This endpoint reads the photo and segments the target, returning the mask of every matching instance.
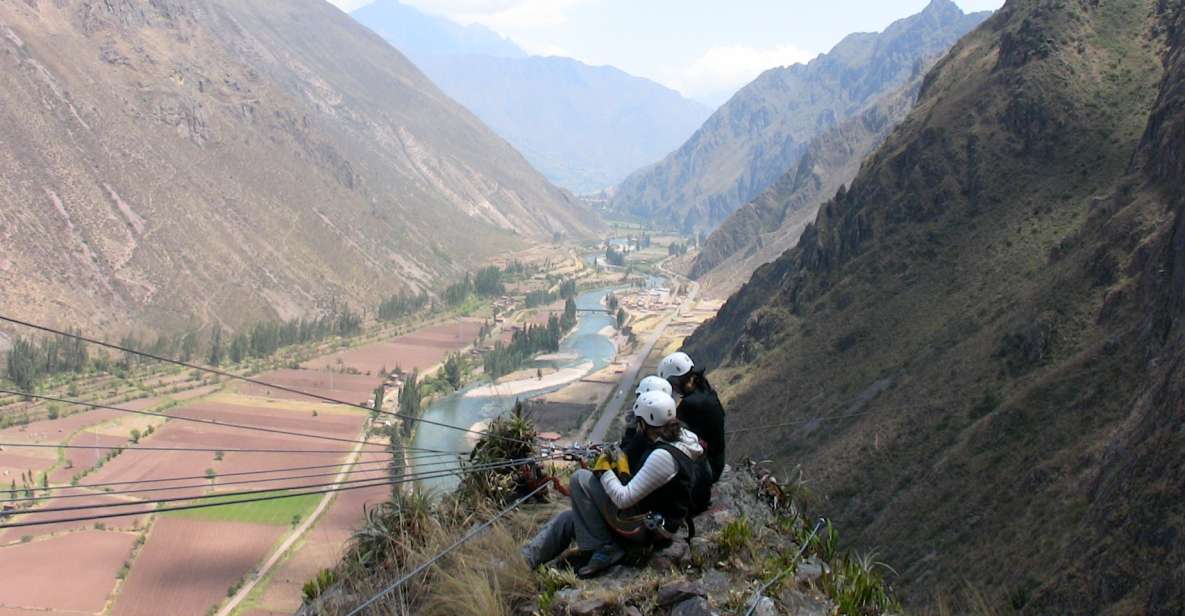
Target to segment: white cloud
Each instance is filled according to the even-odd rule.
[[[329,1],[343,11],[350,12],[369,4],[374,0],[331,0]]]
[[[699,57],[686,66],[667,70],[661,81],[691,98],[714,99],[728,96],[769,68],[805,62],[813,58],[814,54],[789,44],[765,48],[758,48],[741,45],[714,46],[708,49]]]
[[[403,0],[407,3],[427,12],[448,17],[463,24],[479,23],[497,31],[554,27],[567,23],[567,12],[572,8],[589,0]]]

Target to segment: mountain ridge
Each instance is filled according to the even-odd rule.
[[[344,302],[369,307],[383,293],[429,289],[496,253],[521,246],[523,238],[588,234],[597,224],[574,199],[539,176],[513,148],[435,87],[395,49],[327,4],[308,0],[277,5],[255,2],[132,0],[120,3],[76,0],[69,2],[9,3],[0,8],[0,61],[5,62],[0,165],[6,170],[0,190],[5,207],[0,214],[6,240],[0,277],[8,289],[0,309],[31,319],[105,330],[144,329],[169,332],[219,321],[233,328],[254,320],[292,318]]]
[[[899,566],[898,586],[915,606],[949,600],[970,583],[989,604],[1008,604],[1021,613],[1176,613],[1185,607],[1181,552],[1182,486],[1162,480],[1185,469],[1185,452],[1167,440],[1185,407],[1181,381],[1185,249],[1179,239],[1185,212],[1179,185],[1182,96],[1183,17],[1180,3],[1106,1],[1082,4],[1014,0],[961,42],[926,76],[916,108],[870,158],[849,188],[827,202],[793,249],[761,268],[686,345],[704,363],[717,366],[737,422],[796,424],[765,445],[740,434],[736,447],[819,473],[820,495],[857,544],[883,546],[885,559]]]
[[[915,70],[913,59],[941,52],[985,17],[985,13],[964,14],[951,0],[933,0],[921,13],[896,21],[879,34],[859,33],[848,35],[828,53],[820,55],[808,63],[767,70],[718,109],[690,139],[657,164],[639,170],[617,186],[609,204],[614,210],[665,223],[687,232],[712,229],[738,207],[756,197],[794,165],[812,137],[850,118],[876,95],[899,88]]]
[[[409,50],[410,57],[450,96],[459,101],[523,153],[532,164],[554,182],[577,193],[592,193],[617,183],[629,173],[662,157],[695,130],[712,110],[656,82],[607,66],[591,66],[567,57],[486,53],[444,37],[425,44],[426,34],[411,31],[413,25],[427,20],[434,24],[430,31],[460,27],[444,18],[427,16],[394,0],[380,0],[352,15],[398,48]]]

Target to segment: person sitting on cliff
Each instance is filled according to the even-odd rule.
[[[677,412],[678,418],[703,441],[706,454],[705,458],[710,466],[712,483],[718,481],[724,469],[725,463],[725,412],[717,394],[706,378],[702,369],[697,370],[691,358],[685,352],[675,352],[666,357],[659,363],[658,374],[672,386],[674,394],[680,397]]]
[[[662,545],[670,542],[683,524],[688,520],[695,460],[703,454],[698,437],[684,428],[678,421],[673,398],[661,390],[640,395],[634,406],[634,413],[640,420],[640,432],[648,443],[638,471],[624,486],[617,472],[628,473],[623,457],[617,461],[607,454],[599,455],[590,470],[581,468],[570,479],[570,509],[555,516],[521,551],[532,569],[549,562],[562,554],[574,540],[579,550],[592,555],[586,564],[577,570],[580,577],[592,577],[620,562],[626,554],[624,546]]]

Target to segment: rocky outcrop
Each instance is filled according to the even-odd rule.
[[[835,612],[835,601],[827,593],[844,572],[819,554],[838,560],[844,556],[827,552],[827,531],[812,535],[813,524],[790,496],[790,490],[762,468],[747,461],[726,471],[714,489],[712,509],[696,518],[697,536],[688,541],[685,536],[646,560],[617,566],[591,581],[568,578],[565,586],[546,597],[518,604],[516,614],[620,615],[708,616],[745,613],[751,606],[758,615],[824,616]],[[876,606],[868,605],[866,613],[880,613]],[[764,592],[757,592],[765,582],[772,582]],[[869,581],[881,580],[875,570]]]
[[[1172,440],[1182,417],[1182,329],[1185,258],[1179,148],[1183,118],[1179,1],[1057,3],[1016,0],[963,40],[925,77],[915,109],[866,162],[849,187],[827,202],[794,248],[761,269],[686,343],[691,354],[717,367],[713,379],[725,393],[732,423],[783,426],[738,435],[733,449],[802,466],[820,480],[825,507],[860,544],[879,544],[900,575],[897,581],[908,603],[953,602],[968,582],[993,604],[1009,604],[1023,613],[1177,613],[1185,602],[1181,537],[1185,489],[1177,478],[1185,467],[1185,450]],[[893,384],[865,400],[859,395],[888,376]]]
[[[740,206],[754,199],[795,166],[813,139],[861,113],[871,102],[905,85],[919,70],[917,66],[943,54],[953,43],[987,17],[985,13],[965,15],[951,0],[934,0],[921,13],[894,23],[880,34],[851,34],[830,51],[807,64],[769,69],[717,110],[685,144],[656,164],[636,172],[618,186],[609,204],[612,208],[687,231],[712,229]]]

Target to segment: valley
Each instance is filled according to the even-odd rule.
[[[396,0],[21,0],[0,7],[0,615],[424,616],[1008,615],[1185,613],[1185,190],[1185,3],[1180,0],[927,0],[912,8],[855,0],[788,13],[781,4],[671,10],[604,3],[402,3]],[[668,359],[670,395],[636,393],[640,382]],[[635,407],[643,409],[645,441],[621,441]]]

